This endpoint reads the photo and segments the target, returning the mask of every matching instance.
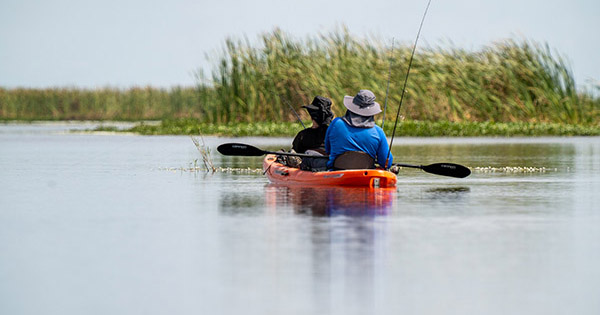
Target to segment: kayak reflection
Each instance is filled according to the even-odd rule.
[[[317,216],[334,216],[338,215],[355,216],[366,216],[387,215],[393,209],[393,205],[396,195],[396,188],[339,187],[308,186],[276,184],[271,183],[265,186],[265,193],[267,206],[270,211],[275,211],[279,208],[286,207],[292,207],[295,213]]]

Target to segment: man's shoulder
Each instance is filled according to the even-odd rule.
[[[376,130],[377,135],[380,140],[380,141],[387,142],[387,139],[385,133],[382,128],[376,125],[375,125],[374,129]]]
[[[336,132],[340,132],[343,130],[347,130],[346,125],[346,123],[340,118],[342,117],[336,117],[330,124],[328,128],[328,130],[331,129],[335,130]]]
[[[331,126],[340,122],[341,121],[341,117],[338,117],[334,118],[330,124],[330,126]]]
[[[347,125],[345,121],[341,118],[343,117],[336,117],[330,124],[329,126],[330,128],[334,126],[343,126]]]
[[[383,130],[380,126],[376,125],[375,124],[374,129],[379,133],[383,133]]]

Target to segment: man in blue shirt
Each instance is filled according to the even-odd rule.
[[[368,154],[383,168],[388,169],[392,164],[393,157],[390,152],[386,137],[383,131],[379,126],[375,125],[374,115],[382,112],[380,106],[375,100],[375,95],[369,90],[360,90],[355,97],[345,95],[343,103],[347,109],[345,116],[334,119],[327,130],[325,138],[325,149],[329,155],[329,159],[327,163],[328,169],[333,169],[334,162],[337,157],[343,153],[349,151],[361,151]]]

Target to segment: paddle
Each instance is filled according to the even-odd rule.
[[[470,169],[464,166],[452,163],[436,163],[428,165],[420,165],[398,164],[393,164],[394,166],[414,168],[418,168],[423,170],[426,172],[438,175],[454,177],[459,178],[464,178],[470,175],[471,173]]]
[[[306,154],[294,153],[279,151],[268,151],[262,150],[258,148],[247,144],[233,143],[226,143],[218,146],[217,151],[224,155],[237,156],[261,156],[267,154],[271,154],[292,156],[329,159],[329,156],[322,156]]]
[[[224,155],[233,156],[261,156],[267,154],[285,155],[292,156],[318,158],[323,158],[328,159],[328,156],[319,156],[306,154],[292,153],[280,151],[267,151],[247,144],[235,143],[226,143],[218,146],[217,151]],[[436,163],[428,165],[392,164],[401,167],[418,168],[432,174],[461,178],[469,176],[471,172],[467,167],[452,163]]]

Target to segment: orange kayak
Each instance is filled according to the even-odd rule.
[[[265,157],[263,164],[263,169],[271,182],[276,183],[298,184],[305,185],[347,186],[370,187],[376,188],[395,187],[397,180],[395,173],[379,169],[346,170],[318,172],[304,171],[297,168],[291,168],[280,163],[276,162],[276,155],[270,154]]]

